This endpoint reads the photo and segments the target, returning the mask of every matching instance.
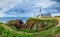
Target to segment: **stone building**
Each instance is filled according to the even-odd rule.
[[[45,14],[42,14],[41,17],[51,17],[51,14],[49,13]]]

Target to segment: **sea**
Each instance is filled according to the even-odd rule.
[[[11,20],[21,19],[24,23],[29,19],[27,18],[31,18],[29,17],[0,17],[0,22],[6,23],[7,22]]]

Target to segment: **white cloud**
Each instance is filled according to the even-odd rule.
[[[0,1],[0,8],[3,8],[0,10],[0,17],[20,17],[20,16],[24,16],[25,18],[26,16],[33,16],[33,13],[32,12],[34,11],[34,12],[38,12],[34,10],[36,7],[46,8],[57,3],[57,2],[54,1],[50,1],[50,0],[2,0],[2,1]],[[19,14],[18,12],[12,12],[10,14],[7,14],[5,12],[13,8],[13,7],[15,7],[16,5],[18,5],[18,7],[20,7],[26,10],[28,10],[28,9],[31,10],[30,12],[30,15],[28,15],[28,12],[23,14]],[[20,5],[20,6],[19,5]],[[32,10],[33,10],[33,11]],[[17,15],[18,14],[18,15]]]
[[[12,16],[10,17],[14,16],[18,16],[16,15],[11,15],[15,12],[12,12],[12,14],[6,14],[5,12],[12,8],[17,4],[23,3],[21,2],[24,0],[0,0],[0,8],[2,8],[0,11],[0,17],[8,17]]]
[[[11,7],[17,4],[20,4],[24,1],[22,0],[2,0],[4,1],[0,1],[0,7],[6,8],[4,7],[10,7],[11,5]]]
[[[4,12],[0,11],[0,17],[34,17],[33,12],[32,14],[30,13],[21,14],[14,12],[9,13],[11,14],[7,14]]]
[[[37,2],[37,6],[40,6],[42,8],[46,8],[53,5],[57,3],[58,2],[47,0],[43,0],[39,2]]]

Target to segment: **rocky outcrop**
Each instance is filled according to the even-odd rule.
[[[26,28],[31,29],[33,24],[34,24],[34,20],[27,20],[26,24]]]
[[[21,29],[25,28],[25,26],[22,20],[11,20],[6,23],[6,24],[10,26],[13,26],[17,28],[21,28]]]
[[[17,28],[26,29],[33,30],[37,30],[41,31],[46,30],[55,26],[58,24],[58,20],[54,18],[55,19],[46,19],[48,18],[44,19],[40,19],[34,18],[30,18],[26,21],[25,25],[22,20],[11,20],[6,23],[7,25],[16,27]]]
[[[41,19],[31,18],[27,20],[26,23],[26,28],[32,30],[38,30],[42,31],[43,30],[48,29],[58,24],[58,20],[56,19]]]

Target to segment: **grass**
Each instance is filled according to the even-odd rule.
[[[23,32],[19,32],[11,28],[6,25],[2,24],[0,24],[0,37],[31,37],[32,36],[33,37],[33,35],[29,35],[28,33]]]
[[[60,33],[60,26],[58,27],[54,27],[48,30],[43,31],[41,32],[33,33],[29,33],[23,32],[23,34],[20,30],[20,32],[15,32],[17,31],[11,28],[6,25],[2,24],[0,24],[0,37],[52,37],[52,36],[57,34]]]
[[[54,28],[47,30],[44,31],[40,33],[40,36],[43,37],[48,37],[46,36],[51,37],[54,35],[58,34],[60,31],[60,27],[54,27]]]

